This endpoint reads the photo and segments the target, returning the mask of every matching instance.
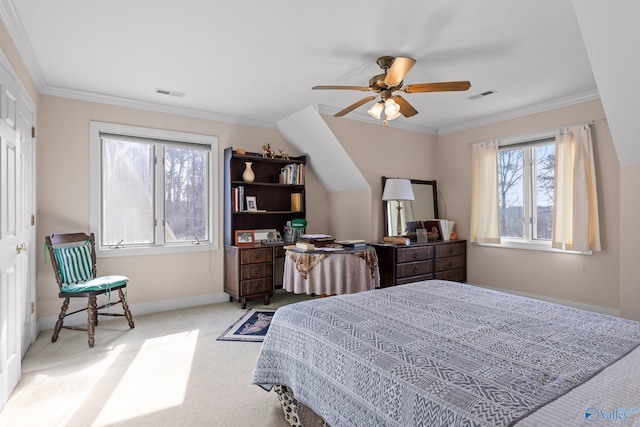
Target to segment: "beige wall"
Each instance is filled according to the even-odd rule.
[[[640,164],[621,166],[620,183],[621,202],[620,207],[621,211],[620,226],[621,241],[620,246],[620,310],[623,317],[629,318],[640,321],[640,261],[638,245],[638,236],[640,236],[640,192],[638,188],[640,183]]]
[[[262,144],[269,142],[274,148],[284,148],[290,155],[299,155],[284,140],[278,131],[206,120],[49,96],[42,96],[39,111],[40,120],[37,158],[38,164],[38,209],[37,242],[43,242],[46,234],[89,230],[90,215],[89,194],[89,121],[93,120],[219,136],[219,194],[222,198],[223,149],[229,146],[242,147],[249,151],[259,152]],[[108,258],[99,258],[98,269],[100,274],[121,274],[130,277],[129,302],[133,305],[168,300],[204,296],[223,292],[223,249],[208,252]],[[37,304],[39,317],[56,316],[60,305],[50,266],[44,264],[42,251],[38,251],[37,272]],[[307,207],[312,223],[325,221],[314,217],[319,213],[326,218],[326,207],[316,203],[326,199],[326,193],[312,173],[307,173]],[[219,205],[219,247],[222,248],[222,201]]]
[[[335,214],[348,221],[370,217],[371,236],[367,241],[380,241],[384,235],[382,197],[382,176],[427,180],[436,179],[436,170],[437,136],[393,128],[393,121],[387,128],[381,123],[373,124],[342,118],[322,116],[371,187],[371,204],[350,205],[350,209],[341,209],[337,205]]]
[[[620,231],[618,227],[620,219],[620,202],[619,165],[600,100],[596,100],[537,114],[442,136],[438,140],[438,185],[447,200],[447,217],[456,221],[456,229],[460,238],[469,238],[471,187],[471,143],[497,138],[544,130],[591,120],[595,121],[594,151],[596,159],[597,186],[598,190],[602,251],[591,256],[486,247],[468,245],[468,282],[547,297],[573,301],[584,304],[609,308],[615,310],[619,309]]]

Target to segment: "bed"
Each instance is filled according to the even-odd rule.
[[[634,417],[640,423],[640,381],[640,323],[456,282],[432,280],[382,289],[297,303],[279,308],[273,319],[255,366],[252,383],[269,390],[274,386],[294,403],[289,409],[311,412],[313,421],[325,422],[330,426],[486,426],[569,425],[568,420],[584,421],[617,416]]]

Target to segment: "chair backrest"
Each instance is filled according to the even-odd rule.
[[[70,234],[56,234],[45,237],[45,243],[50,255],[51,261],[59,288],[66,284],[82,282],[96,277],[97,272],[96,268],[95,239],[93,232],[89,235],[82,233],[72,233]]]

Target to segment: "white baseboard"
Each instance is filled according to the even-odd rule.
[[[517,295],[549,302],[567,306],[574,308],[598,313],[616,317],[620,317],[620,311],[615,309],[599,306],[576,302],[574,301],[537,295],[529,293],[506,289],[498,288],[482,285],[475,285],[489,289],[515,294]]]
[[[223,292],[211,294],[201,296],[184,298],[132,305],[129,306],[135,321],[136,316],[174,310],[187,308],[229,301],[229,295]],[[87,315],[85,311],[65,317],[64,325],[69,326],[79,326],[86,325],[87,321]],[[53,329],[58,318],[58,315],[38,318],[38,331]],[[117,306],[113,309],[119,310],[121,306]]]

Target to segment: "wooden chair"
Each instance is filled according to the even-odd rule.
[[[98,315],[115,316],[125,316],[130,328],[134,328],[134,322],[126,300],[126,290],[128,278],[124,276],[97,276],[94,232],[89,235],[82,233],[73,233],[71,234],[56,234],[45,237],[46,246],[50,255],[51,262],[59,289],[59,297],[64,299],[53,333],[52,342],[56,342],[61,328],[76,330],[87,331],[89,348],[94,346],[94,339],[95,327],[98,323]],[[63,326],[65,316],[74,314],[87,309],[87,327]],[[88,298],[87,307],[67,314],[68,307],[71,298]],[[120,303],[125,313],[98,312],[103,309]],[[107,300],[105,304],[97,308],[97,295],[106,294]],[[111,302],[111,291],[118,291],[119,301]]]

